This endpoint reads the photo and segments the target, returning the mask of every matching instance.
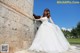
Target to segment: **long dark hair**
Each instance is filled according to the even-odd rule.
[[[41,17],[41,16],[33,14],[34,18],[36,19],[40,19]]]
[[[50,16],[50,10],[47,8],[46,8],[43,13],[43,17],[47,16],[48,19]],[[45,10],[47,13],[48,14],[45,14]]]

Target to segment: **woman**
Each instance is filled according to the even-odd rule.
[[[32,43],[32,44],[29,49],[30,50],[38,51],[39,53],[39,51],[48,52],[54,52],[52,53],[56,52],[54,53],[60,52],[64,52],[70,49],[71,49],[71,47],[69,43],[60,29],[57,25],[55,25],[50,16],[50,10],[49,9],[45,9],[43,15],[40,19],[34,19],[37,20],[41,20],[42,22],[42,23],[39,28],[36,34],[35,38]],[[50,22],[47,21],[51,20],[50,21]]]
[[[42,22],[39,20],[37,21],[35,21],[36,28],[37,30],[35,31],[37,31]],[[40,19],[41,17],[42,16],[38,16],[34,14],[33,15],[35,19]]]

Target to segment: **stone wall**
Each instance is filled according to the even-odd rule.
[[[33,0],[0,0],[0,45],[3,44],[9,44],[9,53],[14,53],[14,51],[28,48],[31,43],[32,38],[33,40],[34,34],[34,23],[32,19],[33,18],[32,14],[33,16]]]

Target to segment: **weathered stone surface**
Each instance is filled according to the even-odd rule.
[[[7,5],[18,10],[21,10],[25,12],[30,15],[32,15],[33,9],[33,1],[35,0],[0,0],[3,2]]]
[[[31,41],[34,37],[34,23],[32,19],[30,19],[34,17],[32,16],[33,14],[33,0],[0,0],[0,44],[9,44],[9,53],[13,53],[18,50],[25,49],[27,49],[31,43]]]

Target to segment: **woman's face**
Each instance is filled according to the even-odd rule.
[[[48,12],[47,14],[49,17],[50,13],[50,12]]]
[[[44,11],[45,16],[50,17],[50,12],[48,11]]]
[[[47,15],[49,13],[46,11],[44,11],[44,14]]]

